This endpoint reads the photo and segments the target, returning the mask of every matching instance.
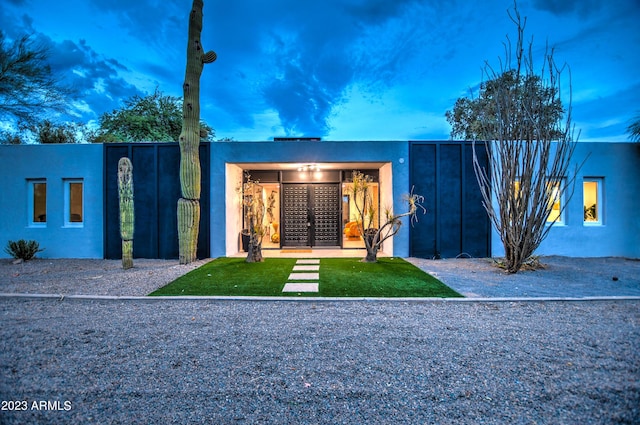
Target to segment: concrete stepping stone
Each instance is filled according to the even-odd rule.
[[[320,264],[320,259],[298,259],[296,262],[296,264]]]
[[[288,278],[289,281],[294,280],[319,280],[319,273],[307,272],[308,273],[303,272],[301,273],[291,273]]]
[[[286,283],[282,291],[283,292],[318,292],[318,282],[312,283]]]
[[[293,271],[319,271],[319,265],[296,265],[293,267]]]

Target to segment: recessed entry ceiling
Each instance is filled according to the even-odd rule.
[[[303,166],[316,165],[322,170],[330,170],[334,169],[343,170],[350,170],[379,169],[386,163],[382,162],[334,162],[326,163],[309,161],[311,162],[278,163],[235,163],[235,165],[247,170],[296,170]]]

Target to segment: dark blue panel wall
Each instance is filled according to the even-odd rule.
[[[462,176],[462,150],[463,146],[459,144],[451,145],[445,144],[440,145],[438,199],[439,205],[437,219],[437,224],[440,229],[439,252],[444,256],[449,257],[457,255],[465,250],[461,246],[462,233],[463,207],[462,196],[463,187]]]
[[[467,143],[464,147],[464,159],[463,163],[464,177],[463,187],[466,188],[463,192],[462,202],[464,211],[462,227],[462,243],[466,253],[474,257],[489,257],[491,254],[491,225],[486,212],[482,204],[483,200],[481,192],[478,186],[473,166],[473,153],[474,149],[471,143]],[[479,163],[488,168],[488,159],[485,147],[482,143],[476,146],[476,153]]]
[[[141,145],[133,146],[131,151],[133,168],[135,219],[134,252],[134,258],[159,258],[158,247],[158,234],[157,230],[158,222],[157,195],[157,147],[153,145]]]
[[[426,258],[450,258],[465,254],[475,257],[486,257],[490,255],[490,230],[489,221],[482,204],[482,200],[473,169],[473,148],[471,142],[410,142],[410,183],[414,188],[414,192],[425,197],[424,205],[427,210],[426,215],[419,214],[419,221],[411,228],[410,245],[411,256]],[[481,163],[486,166],[487,159],[484,145],[478,145],[477,150]]]
[[[415,193],[424,196],[424,201],[423,205],[426,209],[426,214],[418,214],[418,220],[410,229],[410,255],[415,257],[428,258],[432,257],[437,249],[436,245],[437,233],[436,217],[437,203],[437,193],[436,189],[438,185],[437,177],[436,144],[411,144],[410,149],[410,182]]]
[[[126,156],[132,160],[134,181],[135,224],[134,241],[134,258],[153,258],[178,259],[177,214],[177,202],[180,197],[179,164],[180,156],[178,143],[132,143],[130,144],[105,144],[105,198],[104,202],[105,208],[105,258],[114,259],[121,258],[121,242],[119,232],[119,218],[117,179],[117,163],[121,157]],[[202,170],[201,193],[201,220],[197,254],[199,258],[208,258],[210,250],[209,236],[210,232],[209,193],[210,182],[209,143],[203,143],[200,147],[200,158]]]

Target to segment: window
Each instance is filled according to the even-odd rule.
[[[28,200],[29,222],[29,226],[42,227],[46,226],[47,218],[47,185],[46,180],[42,179],[36,180],[28,180]]]
[[[583,223],[586,225],[602,225],[602,178],[585,178],[583,182],[583,202],[584,214]]]
[[[551,211],[547,219],[547,223],[553,223],[562,224],[564,221],[564,215],[562,209],[562,203],[563,201],[561,191],[561,182],[557,182],[553,183],[548,183],[549,201],[552,206]]]
[[[553,183],[547,183],[548,198],[551,206],[551,211],[546,221],[549,223],[564,224],[564,213],[562,210],[563,197],[561,191],[561,180]],[[514,182],[514,190],[516,194],[516,197],[519,197],[520,191],[520,181],[519,179]],[[532,202],[531,198],[528,202]]]
[[[75,180],[64,180],[65,191],[64,194],[65,199],[64,202],[65,208],[64,215],[65,213],[64,222],[65,226],[82,226],[83,222],[83,181],[74,179]]]

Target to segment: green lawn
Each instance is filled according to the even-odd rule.
[[[332,297],[460,297],[462,296],[438,280],[402,259],[383,257],[376,263],[362,263],[359,258],[320,258],[320,266],[319,293],[283,293],[282,290],[297,259],[281,258],[267,258],[261,263],[246,263],[244,258],[218,258],[194,270],[152,293],[151,296],[184,295],[255,296],[309,296]]]

